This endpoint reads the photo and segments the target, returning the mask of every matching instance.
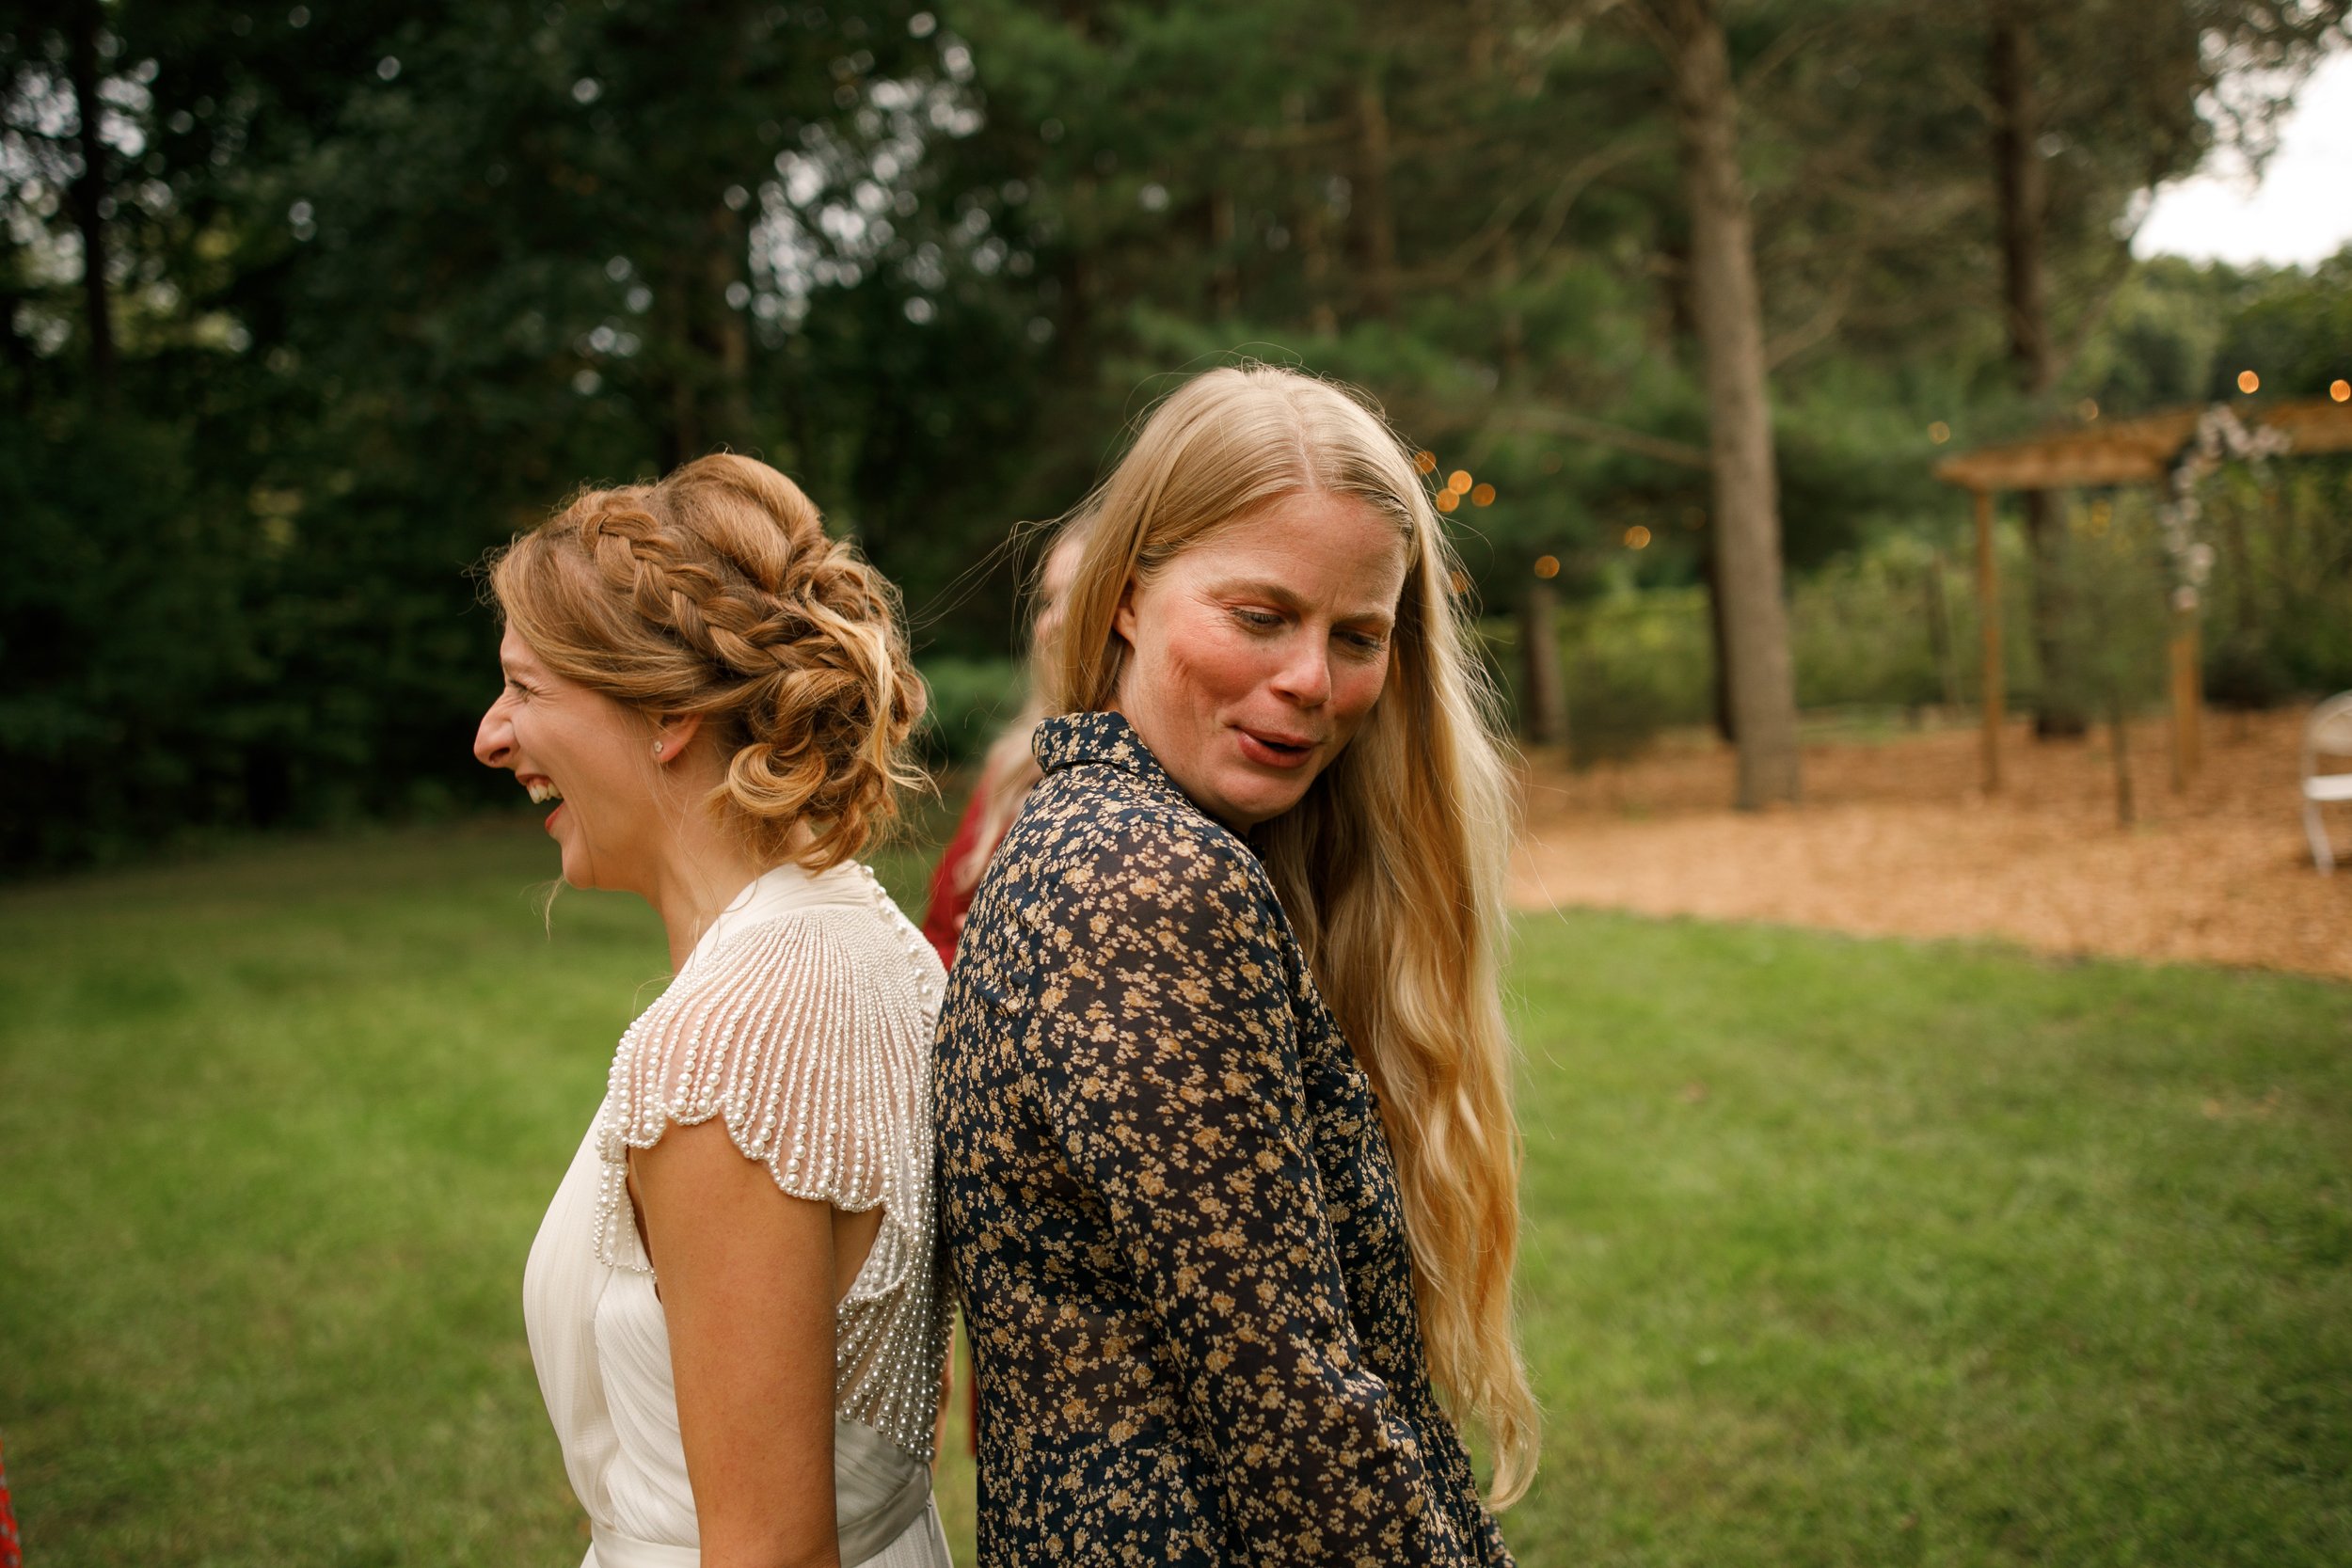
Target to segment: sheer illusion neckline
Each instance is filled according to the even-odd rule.
[[[771,867],[748,882],[729,899],[697,939],[676,974],[681,976],[738,934],[793,911],[831,907],[873,908],[888,897],[878,879],[865,863],[850,860],[816,874],[790,861]]]

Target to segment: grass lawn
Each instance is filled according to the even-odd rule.
[[[1550,1416],[1544,1479],[1504,1528],[1529,1564],[2344,1563],[2352,1552],[2352,988],[2210,971],[2050,964],[1991,949],[1857,942],[1784,931],[1578,915],[1523,925],[1514,971],[1527,1056],[1527,1343]],[[599,1094],[612,1039],[665,974],[654,922],[629,899],[565,893],[544,928],[536,903],[554,857],[533,828],[500,825],[255,847],[208,862],[0,893],[0,1440],[33,1564],[571,1564],[585,1543],[529,1368],[516,1295],[529,1238]],[[940,1486],[968,1561],[970,1474],[954,1461]],[[913,849],[882,863],[912,909],[922,861]]]

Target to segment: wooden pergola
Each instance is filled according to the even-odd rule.
[[[1981,742],[1984,785],[1989,794],[2000,789],[2000,735],[2005,703],[1998,567],[1994,546],[1995,497],[1998,493],[2165,483],[2206,410],[2201,405],[2130,419],[2098,420],[2073,431],[1980,448],[1942,459],[1932,471],[1937,479],[1969,491],[1974,499],[1978,597],[1982,641]],[[2313,398],[2283,401],[2239,400],[2232,409],[2249,429],[2266,427],[2286,436],[2288,456],[2352,451],[2352,403]],[[2194,613],[2175,630],[2169,663],[2177,764],[2186,772],[2196,768],[2197,722],[2201,701]]]

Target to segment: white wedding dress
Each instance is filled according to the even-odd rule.
[[[573,1488],[588,1514],[594,1541],[581,1568],[691,1568],[699,1562],[697,1524],[681,1446],[663,1311],[626,1187],[628,1150],[651,1147],[669,1127],[722,1117],[741,1153],[767,1165],[783,1193],[859,1212],[880,1206],[884,1215],[866,1259],[835,1310],[835,1500],[844,1568],[949,1568],[930,1488],[930,1464],[948,1322],[936,1273],[929,1054],[945,976],[936,955],[864,865],[850,863],[814,876],[791,864],[770,871],[742,892],[702,937],[668,989],[626,1033],[613,1059],[608,1093],[542,1223],[524,1275],[524,1309],[532,1354]]]

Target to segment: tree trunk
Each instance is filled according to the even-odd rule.
[[[1310,330],[1318,337],[1330,337],[1337,332],[1337,317],[1329,297],[1330,257],[1325,224],[1327,198],[1319,182],[1311,178],[1311,160],[1303,153],[1294,161],[1293,172],[1295,186],[1307,192],[1297,210],[1296,233],[1307,301]],[[1306,103],[1303,93],[1292,92],[1284,100],[1285,123],[1295,133],[1306,125]]]
[[[2136,821],[2135,798],[2129,753],[2127,718],[2121,688],[2110,683],[2106,694],[2106,716],[2111,740],[2118,827],[2130,829]]]
[[[1390,190],[1391,135],[1377,64],[1368,69],[1358,88],[1358,157],[1353,210],[1363,273],[1361,297],[1366,314],[1384,320],[1393,315],[1396,300],[1396,234]]]
[[[1520,634],[1525,683],[1525,710],[1523,718],[1531,746],[1565,746],[1568,738],[1566,692],[1558,638],[1556,596],[1550,582],[1538,578],[1530,586],[1523,604]]]
[[[1498,241],[1493,275],[1493,293],[1502,305],[1498,325],[1498,351],[1500,376],[1503,387],[1515,390],[1519,387],[1527,363],[1525,324],[1516,294],[1521,276],[1517,240],[1507,231]]]
[[[1731,708],[1731,685],[1729,650],[1722,586],[1716,566],[1714,540],[1711,528],[1702,546],[1700,563],[1701,577],[1707,598],[1712,677],[1712,722],[1719,737],[1724,744],[1736,744],[1737,732]]]
[[[753,436],[749,401],[749,334],[744,311],[728,302],[727,291],[743,280],[745,238],[739,214],[723,206],[713,209],[709,222],[709,247],[706,259],[707,282],[698,311],[705,325],[701,348],[708,358],[710,397],[706,417],[717,442],[739,451],[751,444]]]
[[[658,293],[660,321],[665,331],[660,358],[669,416],[657,433],[660,467],[665,473],[707,451],[696,388],[698,359],[693,341],[693,296],[700,283],[691,267],[673,262],[663,272],[665,281]]]
[[[103,104],[99,92],[99,37],[103,22],[99,0],[80,0],[72,6],[68,64],[79,125],[77,141],[83,167],[72,185],[70,198],[83,248],[83,271],[89,366],[93,384],[101,397],[110,395],[114,386],[116,354],[107,276],[108,266],[104,210],[107,192],[104,145],[102,136]]]
[[[1486,90],[1492,75],[1501,40],[1501,33],[1494,0],[1471,0],[1467,8],[1468,15],[1466,52],[1469,77],[1475,90]]]
[[[27,291],[0,285],[0,363],[4,363],[11,373],[11,383],[15,392],[15,410],[21,418],[30,411],[33,379],[27,374],[37,363],[33,346],[16,326],[19,303],[27,297]],[[25,277],[19,256],[20,248],[9,234],[0,230],[0,277],[13,279]]]
[[[2030,23],[2015,0],[1996,0],[1990,18],[1989,66],[1995,113],[1993,136],[2002,248],[2005,315],[2015,383],[2028,400],[2045,397],[2057,381],[2058,362],[2048,318],[2045,250],[2047,183],[2040,150],[2041,110],[2036,80],[2037,57]],[[2027,491],[2020,500],[2032,567],[2029,577],[2031,635],[2041,676],[2036,696],[2035,732],[2042,737],[2081,736],[2088,724],[2070,679],[2063,639],[2068,619],[2060,563],[2059,510],[2047,491]]]
[[[744,277],[744,233],[739,215],[723,206],[713,207],[695,244],[674,252],[660,274],[667,281],[657,290],[661,307],[655,318],[665,338],[657,361],[665,374],[668,415],[659,441],[664,470],[724,447],[742,451],[754,443],[749,394],[750,334],[744,312],[727,302],[727,289]]]
[[[1947,714],[1957,711],[1962,705],[1956,640],[1952,625],[1942,554],[1937,550],[1931,551],[1924,582],[1927,597],[1927,617],[1931,647],[1939,679],[1943,705]]]
[[[1227,320],[1238,313],[1240,307],[1240,277],[1235,244],[1237,223],[1234,198],[1229,190],[1213,190],[1208,200],[1208,236],[1212,263],[1209,296],[1210,314],[1216,320]]]
[[[1749,202],[1738,161],[1737,104],[1717,0],[1660,0],[1656,13],[1664,25],[1692,232],[1692,297],[1705,365],[1708,406],[1716,566],[1721,589],[1738,759],[1738,806],[1752,810],[1799,798],[1800,758],[1783,582],[1775,468]]]

